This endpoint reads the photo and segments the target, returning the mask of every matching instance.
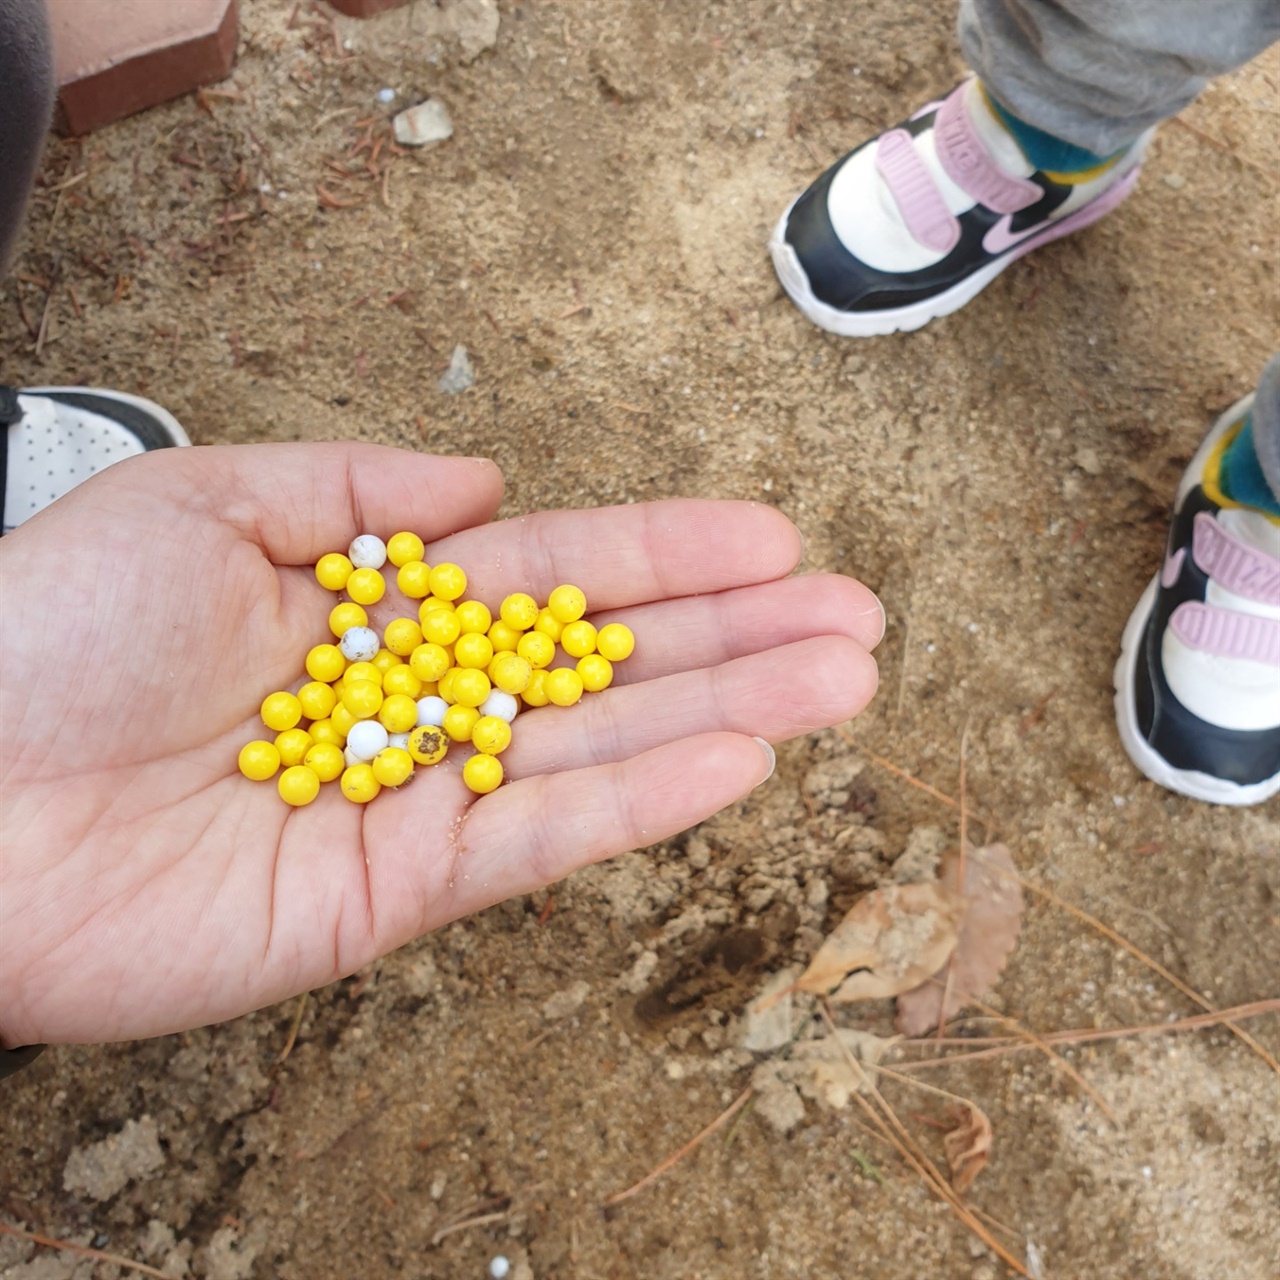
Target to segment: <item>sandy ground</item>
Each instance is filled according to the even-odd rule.
[[[498,42],[469,60],[428,1],[368,24],[323,19],[278,0],[245,0],[235,95],[183,100],[80,141],[53,141],[0,318],[7,382],[101,384],[162,399],[200,443],[345,438],[496,457],[508,476],[507,512],[695,494],[773,501],[804,530],[809,567],[855,574],[882,594],[889,616],[879,697],[851,730],[857,741],[954,796],[965,726],[971,804],[992,815],[1023,873],[1104,920],[1220,1007],[1276,995],[1280,965],[1280,825],[1275,812],[1213,810],[1161,791],[1134,773],[1113,732],[1109,678],[1125,618],[1159,560],[1172,487],[1213,415],[1250,388],[1276,339],[1277,57],[1222,81],[1156,139],[1139,193],[1103,224],[1016,264],[967,310],[914,336],[844,342],[810,328],[780,295],[763,244],[786,200],[843,150],[949,87],[960,72],[947,6],[827,0],[501,0]],[[857,895],[956,835],[956,813],[878,766],[833,731],[785,747],[771,783],[696,832],[452,926],[309,998],[289,1060],[279,1065],[297,1003],[145,1045],[55,1050],[2,1089],[0,1207],[3,1220],[210,1280],[479,1277],[503,1253],[519,1280],[692,1280],[725,1277],[998,1278],[1005,1269],[851,1112],[813,1104],[782,1134],[754,1107],[650,1189],[608,1212],[600,1204],[689,1140],[744,1088],[755,1057],[733,1046],[739,1011],[769,973],[807,956]],[[1038,1054],[934,1071],[927,1079],[978,1102],[994,1124],[993,1159],[969,1195],[1013,1252],[1047,1280],[1265,1280],[1280,1258],[1280,1080],[1224,1029],[1080,1047],[1069,1058],[1110,1105],[1116,1123]],[[995,1001],[1036,1030],[1150,1024],[1197,1011],[1165,981],[1060,909],[1037,899]],[[431,93],[447,102],[457,129],[448,144],[368,163],[394,109]],[[0,1237],[0,1277],[23,1280],[122,1273]],[[937,1159],[946,1101],[887,1080],[884,1093]],[[476,386],[452,397],[434,386],[456,343],[471,352]],[[1250,1024],[1260,1043],[1280,1053],[1276,1018]],[[885,1031],[887,1007],[845,1012]]]

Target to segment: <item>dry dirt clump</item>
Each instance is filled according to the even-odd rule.
[[[52,142],[0,312],[6,382],[109,386],[162,400],[201,445],[337,437],[497,458],[509,480],[504,513],[695,494],[775,503],[804,531],[808,568],[860,576],[886,603],[880,694],[857,724],[783,747],[771,782],[700,829],[439,931],[332,987],[230,1023],[138,1045],[54,1049],[0,1089],[0,1221],[198,1280],[467,1280],[502,1254],[522,1280],[999,1279],[1008,1268],[871,1128],[847,1060],[817,1009],[798,1038],[827,1074],[783,1065],[800,1019],[747,1045],[745,1013],[771,977],[800,974],[860,897],[931,881],[960,835],[957,810],[876,762],[871,752],[954,798],[966,725],[970,843],[1007,845],[1020,875],[1101,919],[1218,1009],[1274,997],[1280,965],[1280,829],[1275,812],[1215,810],[1170,796],[1134,774],[1112,726],[1110,676],[1125,618],[1159,561],[1174,485],[1213,415],[1252,387],[1277,333],[1275,130],[1280,72],[1274,53],[1219,83],[1156,137],[1137,193],[1104,222],[1018,262],[964,311],[915,334],[849,343],[813,330],[779,293],[763,247],[781,209],[829,160],[948,89],[961,71],[948,6],[825,0],[422,1],[361,26],[309,3],[241,0],[242,42],[229,96],[183,100],[84,138]],[[976,1106],[991,1123],[990,1157],[965,1194],[999,1247],[1047,1280],[1273,1280],[1280,1244],[1277,1075],[1227,1027],[1214,1026],[972,1060],[912,1075]],[[1201,1008],[1133,955],[1042,897],[1031,895],[1017,946],[985,1003],[1033,1033],[1167,1024]],[[932,1050],[898,1043],[878,1061],[876,1086],[947,1181],[947,1136],[971,1169],[982,1144],[961,1104],[892,1077]],[[121,1269],[0,1233],[0,1279],[117,1277]],[[393,116],[431,97],[447,108],[454,135],[419,150],[393,147]],[[840,1035],[894,1039],[890,1000],[838,1007]],[[665,1174],[622,1203],[603,1207],[721,1116],[759,1078],[761,1089]],[[947,1039],[1016,1034],[970,1008]],[[1280,1054],[1280,1016],[1243,1022],[1262,1050]],[[461,347],[469,370],[439,385]]]

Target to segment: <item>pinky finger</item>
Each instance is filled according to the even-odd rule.
[[[544,887],[585,866],[665,839],[701,822],[739,800],[773,774],[773,751],[758,739],[720,731],[681,739],[622,762],[527,778],[497,790],[474,807],[466,821],[459,851],[467,880],[457,882],[458,899],[449,904],[453,916]]]

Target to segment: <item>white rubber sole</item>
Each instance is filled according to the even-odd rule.
[[[807,319],[826,331],[845,337],[870,337],[917,330],[930,321],[948,315],[961,308],[980,292],[1014,260],[1013,255],[994,261],[943,293],[904,307],[866,312],[849,312],[832,307],[815,296],[793,248],[784,238],[791,209],[789,205],[778,223],[769,241],[769,249],[777,276],[788,296]]]
[[[176,445],[182,447],[190,447],[192,442],[184,429],[173,415],[162,406],[148,399],[127,393],[93,387],[24,387],[19,389],[21,395],[38,395],[54,393],[90,393],[101,398],[129,404],[148,413],[160,421],[173,438]]]
[[[1171,791],[1208,803],[1242,807],[1260,804],[1280,793],[1280,775],[1259,783],[1242,785],[1199,772],[1174,768],[1150,746],[1138,729],[1134,692],[1138,649],[1159,587],[1158,573],[1141,596],[1126,625],[1121,644],[1121,652],[1114,671],[1115,711],[1120,739],[1131,761],[1150,780]]]

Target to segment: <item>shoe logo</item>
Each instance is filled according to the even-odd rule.
[[[1171,589],[1177,581],[1186,555],[1186,546],[1178,548],[1172,555],[1167,552],[1161,573],[1161,586],[1165,589]]]
[[[994,257],[1004,252],[1043,229],[1043,225],[1037,225],[1020,233],[1012,234],[1010,230],[1012,215],[1006,214],[988,230],[983,240],[983,250]]]

